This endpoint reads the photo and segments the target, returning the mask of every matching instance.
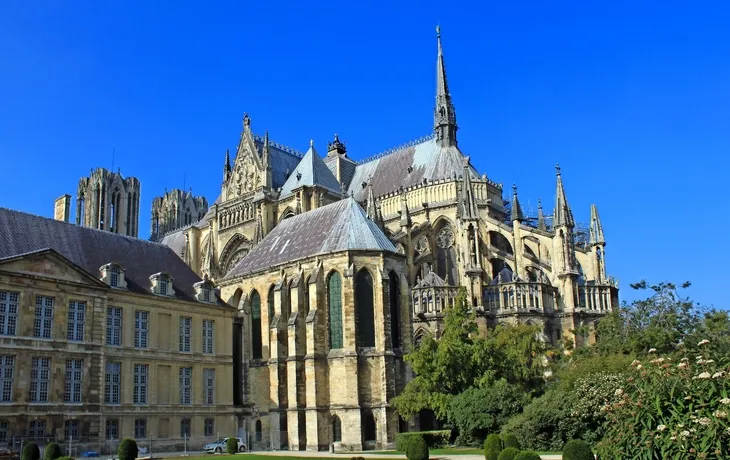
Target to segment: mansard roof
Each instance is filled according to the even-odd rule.
[[[456,146],[440,146],[434,136],[430,136],[416,142],[374,157],[359,163],[356,168],[354,176],[349,186],[348,192],[357,200],[361,202],[367,199],[367,187],[362,185],[372,182],[373,194],[377,197],[396,191],[401,187],[410,187],[421,183],[425,180],[432,181],[462,176],[465,158]],[[474,179],[479,179],[479,175],[471,165],[469,169]]]
[[[302,186],[320,186],[336,193],[340,193],[340,184],[311,144],[309,149],[284,184],[281,191],[281,197],[289,196],[296,189]]]
[[[228,279],[246,275],[293,261],[322,254],[351,250],[369,250],[396,253],[396,249],[393,244],[376,224],[368,218],[365,212],[353,198],[349,197],[329,205],[283,220],[226,275]]]
[[[0,208],[0,260],[46,249],[52,249],[81,268],[95,278],[99,278],[99,267],[111,262],[119,263],[125,270],[125,278],[128,290],[132,292],[151,295],[149,276],[162,271],[169,273],[175,280],[175,297],[182,300],[195,301],[195,290],[193,285],[201,280],[189,266],[168,247],[164,245],[105,231],[75,225],[68,223],[4,208]]]

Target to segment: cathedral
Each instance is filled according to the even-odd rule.
[[[155,199],[152,214],[152,236],[172,249],[200,276],[215,282],[225,299],[241,312],[241,402],[251,410],[246,427],[259,440],[273,443],[275,448],[322,449],[334,442],[341,449],[359,450],[392,445],[396,434],[415,422],[399,420],[389,403],[411,378],[402,357],[426,335],[440,336],[444,309],[454,302],[460,287],[465,287],[482,329],[520,322],[539,325],[545,342],[581,344],[591,340],[596,320],[618,305],[618,284],[606,273],[604,232],[596,206],[591,206],[588,226],[575,223],[560,168],[556,166],[555,200],[552,215],[539,206],[536,216],[524,214],[515,186],[505,201],[503,186],[477,171],[457,143],[457,116],[448,87],[440,31],[437,40],[437,73],[433,135],[363,160],[351,159],[344,143],[335,135],[322,156],[312,142],[303,154],[253,132],[251,118],[244,114],[240,141],[233,157],[226,150],[220,196],[195,223],[189,217],[203,214],[205,200],[179,191]]]
[[[515,187],[509,190],[474,167],[457,142],[457,116],[448,85],[440,34],[437,30],[437,66],[433,134],[369,158],[355,160],[337,135],[319,152],[312,141],[303,154],[254,132],[250,116],[244,114],[238,148],[225,152],[220,194],[212,204],[189,191],[171,190],[152,200],[150,241],[138,240],[140,180],[100,168],[80,180],[76,200],[76,226],[69,223],[72,198],[66,194],[55,201],[55,221],[0,208],[0,333],[8,346],[0,346],[1,401],[14,411],[0,420],[0,442],[14,436],[55,435],[57,439],[113,440],[128,436],[170,445],[183,442],[193,450],[221,436],[242,435],[252,450],[272,449],[357,451],[393,447],[398,432],[431,428],[434,420],[425,413],[413,420],[399,419],[391,403],[413,376],[403,357],[426,336],[440,337],[445,310],[465,291],[482,330],[518,323],[537,325],[546,343],[580,345],[594,341],[596,322],[618,305],[618,283],[606,273],[605,235],[596,205],[591,206],[585,226],[574,219],[560,168],[556,166],[553,212],[525,213]]]

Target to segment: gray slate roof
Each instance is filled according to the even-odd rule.
[[[336,193],[340,193],[340,185],[336,178],[313,147],[311,146],[284,184],[281,191],[281,198],[291,195],[294,190],[302,186],[313,186],[317,185],[330,190]]]
[[[225,278],[235,278],[292,261],[327,253],[351,250],[372,250],[396,253],[395,247],[374,221],[368,218],[365,212],[355,200],[351,197],[320,208],[283,220],[245,257],[227,274]]]
[[[283,186],[289,176],[294,170],[301,160],[301,156],[282,150],[271,143],[269,145],[269,150],[271,159],[272,177],[273,190]],[[263,150],[263,141],[256,136],[255,143],[260,155]]]
[[[0,208],[0,260],[47,249],[52,249],[81,268],[94,278],[100,278],[99,268],[110,262],[120,263],[125,270],[125,277],[129,290],[137,293],[153,295],[150,291],[151,283],[148,277],[159,272],[167,272],[174,280],[175,295],[178,299],[195,301],[195,293],[193,284],[202,280],[171,249],[164,245],[104,231],[98,230],[4,208]]]
[[[462,176],[464,171],[463,166],[465,158],[455,146],[441,147],[434,137],[430,137],[419,143],[402,148],[357,165],[354,176],[349,186],[348,192],[361,202],[367,199],[367,187],[363,187],[363,183],[372,181],[373,191],[374,196],[378,197],[398,190],[401,186],[407,187],[422,183],[424,179],[432,181]],[[471,165],[469,169],[474,179],[478,179],[479,175]],[[407,170],[412,167],[411,173]]]

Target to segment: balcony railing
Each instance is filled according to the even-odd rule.
[[[613,309],[612,285],[585,285],[578,287],[578,298],[576,303],[576,307],[592,312],[608,313]]]
[[[442,316],[446,308],[454,305],[455,300],[458,294],[459,287],[449,286],[425,286],[423,287],[415,286],[412,292],[413,306],[414,315],[437,316]]]
[[[531,310],[548,313],[557,310],[556,289],[550,285],[538,282],[518,281],[513,281],[489,286],[485,289],[484,302],[484,307],[486,311],[495,314],[511,312],[512,313],[518,310]]]

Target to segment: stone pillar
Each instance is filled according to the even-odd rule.
[[[306,423],[307,451],[313,451],[326,450],[331,440],[330,426],[327,422],[328,413],[322,408],[327,404],[329,396],[329,376],[326,364],[326,336],[325,317],[321,309],[325,303],[323,298],[324,294],[322,274],[321,270],[314,273],[310,278],[309,291],[309,300],[310,310],[306,318],[306,353],[304,360],[306,396]]]

